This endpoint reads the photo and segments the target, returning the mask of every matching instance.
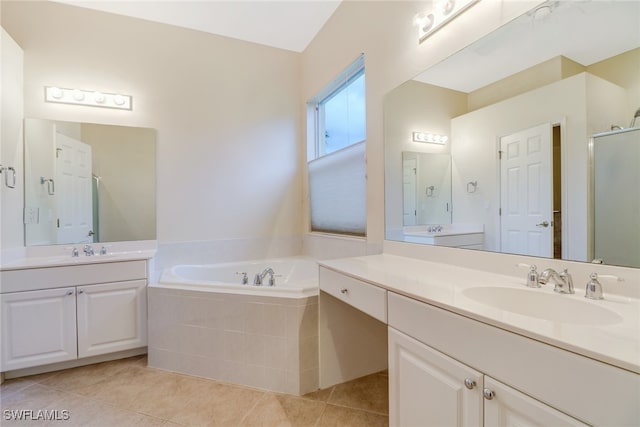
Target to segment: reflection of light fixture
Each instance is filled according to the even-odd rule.
[[[104,103],[106,100],[106,98],[104,94],[100,92],[95,92],[94,95],[94,101],[100,104],[104,104]]]
[[[126,95],[76,89],[70,89],[45,86],[45,102],[71,104],[87,106],[111,108],[128,110],[132,110],[132,96]]]
[[[480,0],[436,0],[433,9],[430,13],[422,13],[417,15],[415,19],[415,23],[418,27],[419,39],[420,44],[428,37],[465,10]]]
[[[439,144],[443,145],[448,141],[448,137],[445,135],[441,135],[432,133],[424,132],[413,132],[412,139],[414,142],[429,143]]]
[[[72,92],[73,99],[77,101],[81,101],[84,100],[85,96],[85,95],[82,91],[78,89],[74,89]]]

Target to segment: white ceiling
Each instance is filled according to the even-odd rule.
[[[302,52],[308,45],[343,0],[232,0],[228,1],[216,0],[175,1],[159,0],[110,0],[106,1],[96,0],[54,0],[62,3],[188,28],[297,52]]]
[[[545,3],[551,6],[551,14],[544,16],[549,10],[525,14],[417,76],[415,80],[468,93],[557,56],[562,55],[585,66],[589,65],[640,46],[640,1],[635,0],[623,1],[550,1]]]

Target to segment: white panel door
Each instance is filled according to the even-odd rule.
[[[546,123],[500,138],[501,165],[501,252],[546,257],[553,257],[552,209],[552,182],[551,153],[552,129],[550,124]]]
[[[389,422],[391,427],[432,426],[482,426],[483,418],[483,376],[478,372],[419,342],[389,327],[388,331],[389,367]],[[465,384],[465,380],[472,382],[469,389]]]
[[[403,162],[403,225],[407,226],[416,224],[417,210],[417,196],[416,192],[417,186],[417,159],[405,159]]]
[[[504,427],[541,427],[552,426],[556,427],[569,426],[587,426],[581,422],[557,410],[505,385],[489,377],[485,377],[485,388],[495,393],[493,398],[485,400],[484,414],[485,418],[484,422],[485,426]]]
[[[56,182],[55,189],[57,200],[58,222],[58,230],[57,243],[93,243],[92,231],[93,224],[92,199],[92,155],[91,146],[62,134],[56,132]]]
[[[78,338],[78,357],[85,357],[142,347],[147,344],[146,280],[131,281],[78,287],[77,296]]]
[[[70,360],[77,359],[76,334],[76,301],[74,288],[62,288],[46,290],[9,293],[0,295],[0,305],[2,313],[2,354],[0,366],[0,371],[5,371]]]

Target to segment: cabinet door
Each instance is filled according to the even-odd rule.
[[[483,421],[483,376],[478,372],[392,328],[389,328],[389,394],[390,398],[389,417],[390,425],[399,427],[414,426],[481,426]]]
[[[48,290],[8,293],[0,295],[0,301],[2,322],[1,331],[2,354],[0,366],[0,371],[5,371],[76,359],[77,355],[76,332],[76,305],[75,288],[59,288]]]
[[[493,395],[485,400],[485,406],[484,410],[486,426],[506,427],[553,426],[585,426],[587,425],[547,405],[501,383],[490,377],[485,377],[485,389]]]
[[[146,280],[141,280],[78,287],[77,303],[78,325],[78,357],[85,357],[142,347],[147,344],[146,320]]]

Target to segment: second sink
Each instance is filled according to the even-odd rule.
[[[477,302],[502,310],[531,317],[557,322],[575,324],[591,325],[614,324],[622,321],[622,317],[608,308],[600,306],[595,303],[580,300],[572,296],[539,292],[535,290],[494,287],[473,287],[462,291],[463,295]]]

